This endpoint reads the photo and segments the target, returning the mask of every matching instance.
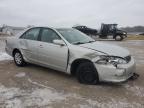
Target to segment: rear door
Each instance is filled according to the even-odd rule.
[[[67,65],[68,53],[68,49],[66,45],[62,46],[54,44],[53,41],[53,40],[57,39],[61,40],[60,36],[53,30],[48,28],[42,28],[42,29],[40,37],[39,46],[38,53],[39,55],[38,60],[43,64],[48,66],[49,67],[62,71],[66,71]]]
[[[37,57],[38,59],[38,40],[37,42],[40,31],[40,28],[33,28],[29,30],[24,33],[20,38],[19,44],[21,45],[19,45],[22,52],[24,56],[28,61],[32,62],[36,63],[34,62],[38,62]]]

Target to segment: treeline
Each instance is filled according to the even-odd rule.
[[[133,27],[123,27],[119,29],[121,29],[127,32],[144,32],[144,26],[135,26]]]

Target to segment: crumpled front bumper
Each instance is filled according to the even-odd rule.
[[[133,77],[133,72],[134,74],[136,70],[136,66],[133,58],[131,58],[131,61],[127,64],[121,64],[117,65],[117,67],[114,66],[110,64],[111,65],[105,65],[94,63],[95,66],[98,72],[99,77],[99,81],[109,82],[113,82],[117,83],[124,82],[130,78],[132,75]]]

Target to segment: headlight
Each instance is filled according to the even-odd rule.
[[[124,58],[115,56],[107,56],[103,55],[98,57],[100,57],[100,59],[96,61],[96,63],[101,64],[111,64],[115,65],[120,64],[126,64],[127,62]]]
[[[125,32],[122,33],[125,35],[127,35],[127,33]]]

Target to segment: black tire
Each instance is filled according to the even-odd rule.
[[[121,35],[117,35],[116,37],[115,35],[115,40],[117,41],[121,41],[125,38]]]
[[[89,62],[84,62],[86,63],[81,63],[78,67],[76,74],[77,78],[80,83],[87,84],[92,84],[90,85],[98,84],[99,80],[97,71],[96,70],[96,69],[93,64]]]
[[[15,51],[14,54],[14,61],[17,66],[22,67],[26,65],[26,63],[23,58],[22,53],[21,55],[20,51]]]

